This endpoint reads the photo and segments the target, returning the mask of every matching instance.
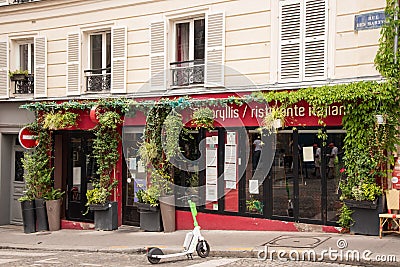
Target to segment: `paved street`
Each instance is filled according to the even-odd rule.
[[[232,231],[206,230],[202,231],[211,247],[210,257],[201,260],[196,253],[192,260],[187,260],[184,256],[167,260],[163,259],[158,266],[192,266],[196,267],[231,266],[244,266],[257,267],[266,266],[287,267],[294,266],[307,267],[328,266],[332,267],[355,266],[399,266],[400,253],[399,255],[400,239],[398,235],[387,235],[381,239],[375,236],[345,235],[335,233],[305,232],[253,231]],[[46,231],[29,234],[24,234],[21,226],[9,225],[0,226],[0,266],[108,266],[151,266],[143,252],[149,247],[159,246],[165,253],[182,251],[181,245],[188,231],[176,231],[171,233],[155,232],[144,232],[136,227],[123,226],[114,231],[72,230]],[[267,260],[263,260],[266,251],[268,256]],[[292,261],[280,261],[279,258]]]
[[[152,266],[147,260],[145,255],[122,253],[83,252],[61,251],[18,250],[10,250],[4,249],[0,251],[0,266],[20,267],[31,266],[105,266],[109,267],[138,266]],[[269,266],[284,267],[288,266],[307,267],[315,267],[319,266],[324,267],[349,267],[354,265],[350,265],[322,262],[300,262],[261,260],[253,258],[245,258],[241,259],[235,258],[211,257],[205,259],[201,259],[196,255],[190,260],[183,257],[165,260],[154,266],[180,266],[203,267],[232,266],[246,266],[253,267]]]

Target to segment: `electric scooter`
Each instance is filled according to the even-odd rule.
[[[169,254],[164,255],[163,251],[159,248],[155,247],[148,248],[147,257],[148,261],[153,264],[159,263],[161,259],[169,258],[174,257],[184,256],[186,255],[188,259],[193,259],[192,256],[195,250],[200,258],[206,258],[209,254],[210,250],[210,246],[201,234],[200,230],[200,226],[199,226],[196,218],[197,214],[196,203],[189,198],[188,201],[192,216],[194,224],[194,228],[191,232],[187,233],[183,245],[183,251],[181,252]],[[197,197],[196,195],[192,197]]]

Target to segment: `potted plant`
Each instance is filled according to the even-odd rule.
[[[148,113],[144,135],[144,141],[139,150],[139,156],[147,168],[149,183],[146,191],[154,192],[153,196],[157,198],[160,208],[164,231],[169,232],[175,231],[175,197],[172,188],[172,166],[170,159],[175,156],[180,152],[179,145],[179,135],[183,125],[181,116],[170,107],[162,105],[155,105]]]
[[[32,233],[36,232],[36,225],[35,208],[35,204],[33,195],[28,191],[24,191],[24,195],[18,199],[20,201],[21,205],[22,216],[23,222],[24,233]]]
[[[37,224],[37,231],[48,231],[48,226],[46,210],[44,197],[51,188],[51,179],[53,168],[50,167],[50,162],[49,153],[51,141],[50,134],[45,130],[39,127],[37,123],[35,123],[30,126],[37,132],[37,138],[39,142],[37,147],[31,151],[25,153],[22,161],[25,171],[24,175],[27,191],[29,191],[35,202],[35,209]]]
[[[263,214],[263,203],[259,200],[252,198],[250,200],[246,200],[246,207],[248,212],[259,213],[259,214]]]
[[[353,152],[348,152],[346,156],[348,160],[353,156],[357,158],[356,165],[346,169],[346,179],[341,180],[339,187],[341,192],[340,198],[343,202],[346,208],[342,207],[339,219],[342,218],[341,223],[345,222],[349,223],[350,221],[346,219],[348,215],[347,208],[351,210],[352,211],[351,216],[353,223],[348,225],[351,233],[355,233],[369,235],[379,235],[379,213],[383,213],[382,191],[382,187],[378,185],[375,177],[380,174],[377,170],[378,164],[375,159],[366,153],[362,153],[362,151],[351,151]],[[342,215],[343,212],[347,213]]]
[[[64,192],[59,189],[50,188],[52,189],[46,193],[44,197],[46,201],[46,208],[49,227],[50,232],[51,231],[56,231],[60,229],[61,225],[61,211],[62,197],[65,192]]]
[[[9,76],[11,81],[22,81],[26,80],[28,74],[28,70],[17,70],[13,71],[9,71]]]
[[[95,129],[95,137],[93,148],[93,152],[98,168],[96,173],[99,177],[92,181],[93,189],[86,191],[87,205],[91,211],[94,211],[94,215],[95,229],[100,230],[114,230],[118,228],[118,203],[109,199],[113,190],[117,185],[118,181],[112,179],[112,173],[119,158],[118,149],[118,145],[121,138],[117,128],[122,122],[119,114],[115,111],[108,110],[101,114],[98,114],[99,121]]]
[[[154,232],[162,231],[163,229],[161,218],[161,213],[158,199],[160,193],[156,186],[151,186],[146,190],[141,189],[136,192],[136,197],[138,198],[138,202],[136,204],[138,208],[140,215],[140,228],[145,231],[156,231]]]

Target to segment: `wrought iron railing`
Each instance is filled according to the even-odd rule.
[[[189,61],[177,62],[170,63],[171,68],[172,80],[172,86],[186,86],[194,84],[204,84],[204,61],[194,60]]]
[[[86,79],[86,91],[91,92],[95,92],[108,91],[110,90],[111,82],[111,68],[101,68],[103,69],[98,69],[86,70],[84,71]]]
[[[34,76],[33,74],[29,74],[24,76],[22,77],[24,78],[16,79],[11,79],[14,83],[14,94],[33,94],[34,92]]]
[[[39,1],[37,0],[13,0],[12,2],[13,4],[17,4],[29,2]],[[8,2],[11,3],[11,1]]]

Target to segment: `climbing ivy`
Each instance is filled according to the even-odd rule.
[[[330,86],[323,86],[315,88],[307,88],[296,90],[260,93],[268,103],[274,103],[278,106],[288,107],[301,101],[307,101],[318,117],[321,125],[325,127],[326,109],[333,104],[342,104],[345,112],[342,123],[346,133],[344,144],[345,155],[344,159],[347,177],[341,186],[342,192],[342,198],[353,198],[352,189],[364,183],[374,183],[378,180],[381,187],[385,187],[387,176],[386,165],[393,162],[393,157],[390,152],[395,150],[395,145],[399,143],[399,122],[397,116],[399,112],[400,102],[398,96],[397,83],[393,81],[381,82],[365,82],[360,82]],[[384,115],[385,124],[377,125],[375,117],[378,113]]]
[[[379,40],[379,47],[375,59],[375,64],[377,69],[381,74],[383,76],[389,79],[399,80],[400,61],[400,57],[399,48],[395,51],[395,36],[399,34],[398,31],[396,34],[396,29],[399,29],[400,23],[399,19],[394,18],[399,15],[399,7],[395,8],[395,3],[399,0],[386,0],[385,17],[385,22],[381,30],[381,36]]]

